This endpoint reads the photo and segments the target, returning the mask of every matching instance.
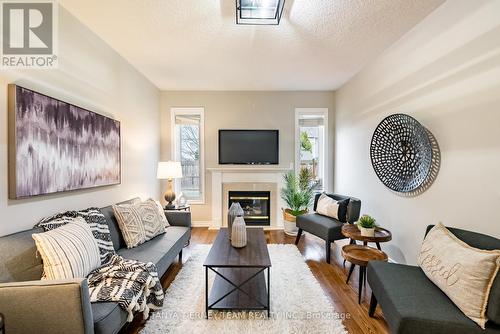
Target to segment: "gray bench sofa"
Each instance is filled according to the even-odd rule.
[[[321,194],[316,194],[313,207],[313,213],[301,215],[297,217],[296,224],[298,228],[298,232],[295,243],[296,245],[299,243],[303,230],[325,240],[325,248],[326,252],[325,257],[327,263],[330,263],[331,243],[337,240],[346,238],[341,232],[344,222],[331,217],[324,216],[315,212],[317,207],[318,201]],[[353,197],[336,194],[326,194],[331,198],[337,201],[349,199],[346,216],[348,223],[354,223],[359,219],[361,207],[361,201],[358,199]]]
[[[378,301],[392,333],[405,334],[418,334],[422,333],[431,334],[449,333],[458,334],[500,334],[500,275],[497,275],[492,287],[487,308],[487,314],[490,319],[486,326],[486,330],[482,330],[478,325],[464,315],[446,295],[435,285],[431,282],[419,267],[378,261],[368,263],[367,272],[367,279],[372,291],[372,295],[369,312],[370,316],[373,316]],[[500,240],[490,236],[454,228],[448,228],[453,234],[466,243],[473,247],[487,250],[500,249]],[[433,226],[427,226],[426,235]]]
[[[4,314],[6,332],[10,334],[23,333],[62,333],[109,334],[116,333],[126,324],[127,314],[115,302],[90,303],[86,279],[78,279],[59,281],[41,281],[42,271],[42,261],[36,253],[36,247],[31,236],[34,233],[42,233],[42,229],[38,228],[0,237],[0,313]],[[182,261],[182,250],[191,237],[191,217],[189,212],[174,211],[166,212],[170,226],[165,233],[135,248],[127,249],[111,207],[109,206],[101,209],[107,220],[114,247],[118,254],[126,258],[155,263],[160,277],[164,274],[177,257]]]

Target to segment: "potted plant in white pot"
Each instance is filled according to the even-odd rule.
[[[285,187],[281,189],[281,198],[284,200],[288,207],[283,209],[284,227],[284,232],[289,235],[293,236],[297,236],[296,217],[307,212],[309,207],[312,203],[314,192],[319,187],[319,182],[314,179],[312,173],[308,168],[302,167],[297,177],[293,170],[288,172],[284,175]]]
[[[368,215],[364,215],[359,218],[357,224],[360,230],[361,235],[363,236],[370,237],[375,237],[376,220],[372,217]]]

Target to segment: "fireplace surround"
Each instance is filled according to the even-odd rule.
[[[281,213],[281,208],[286,206],[279,194],[279,190],[284,187],[283,174],[290,169],[278,166],[219,166],[217,167],[208,167],[207,170],[211,178],[211,219],[209,227],[215,229],[222,227],[227,227],[227,214],[229,206],[229,191],[247,191],[270,192],[270,221],[269,225],[260,225],[267,229],[283,229],[283,221]]]
[[[244,217],[245,223],[249,226],[270,226],[271,216],[271,195],[270,191],[228,191],[228,209],[231,205],[231,204],[236,202],[240,204],[244,212]]]

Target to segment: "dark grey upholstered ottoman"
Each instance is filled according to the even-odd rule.
[[[477,324],[465,316],[439,288],[431,282],[419,267],[378,261],[368,263],[367,279],[372,291],[372,298],[370,308],[370,315],[373,315],[378,300],[392,333],[405,334],[440,334],[444,333],[463,334],[500,334],[500,277],[497,275],[490,293],[487,314],[490,319],[486,326],[486,330],[482,330]],[[489,250],[500,249],[500,240],[486,235],[453,228],[448,229],[460,239],[473,247]],[[430,229],[432,225],[427,228],[426,234]]]
[[[116,334],[126,323],[127,313],[116,303],[111,302],[97,303],[90,303],[86,278],[63,281],[40,281],[42,274],[42,263],[40,257],[36,255],[36,247],[31,235],[44,231],[38,228],[0,237],[0,310],[5,316],[7,332],[31,332]],[[166,233],[158,236],[135,248],[127,249],[112,210],[112,205],[101,209],[107,220],[114,247],[118,254],[126,258],[155,263],[160,277],[165,273],[177,256],[181,257],[183,248],[191,237],[191,219],[190,212],[173,211],[165,212],[170,225]],[[61,304],[61,296],[65,296],[65,302]],[[32,312],[34,307],[38,312]]]
[[[299,229],[295,244],[299,243],[302,232],[305,231],[325,240],[326,258],[326,262],[330,264],[330,256],[331,242],[346,238],[341,232],[342,226],[345,222],[313,212],[313,213],[301,215],[297,217],[296,224]],[[349,199],[347,209],[347,223],[355,223],[359,218],[361,205],[361,201],[357,198],[335,194],[328,194],[326,195],[338,201],[341,200]],[[321,194],[317,194],[315,197],[313,210],[316,211],[318,200]]]

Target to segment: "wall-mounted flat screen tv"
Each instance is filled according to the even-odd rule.
[[[219,130],[219,164],[249,164],[262,165],[279,164],[279,130]]]

